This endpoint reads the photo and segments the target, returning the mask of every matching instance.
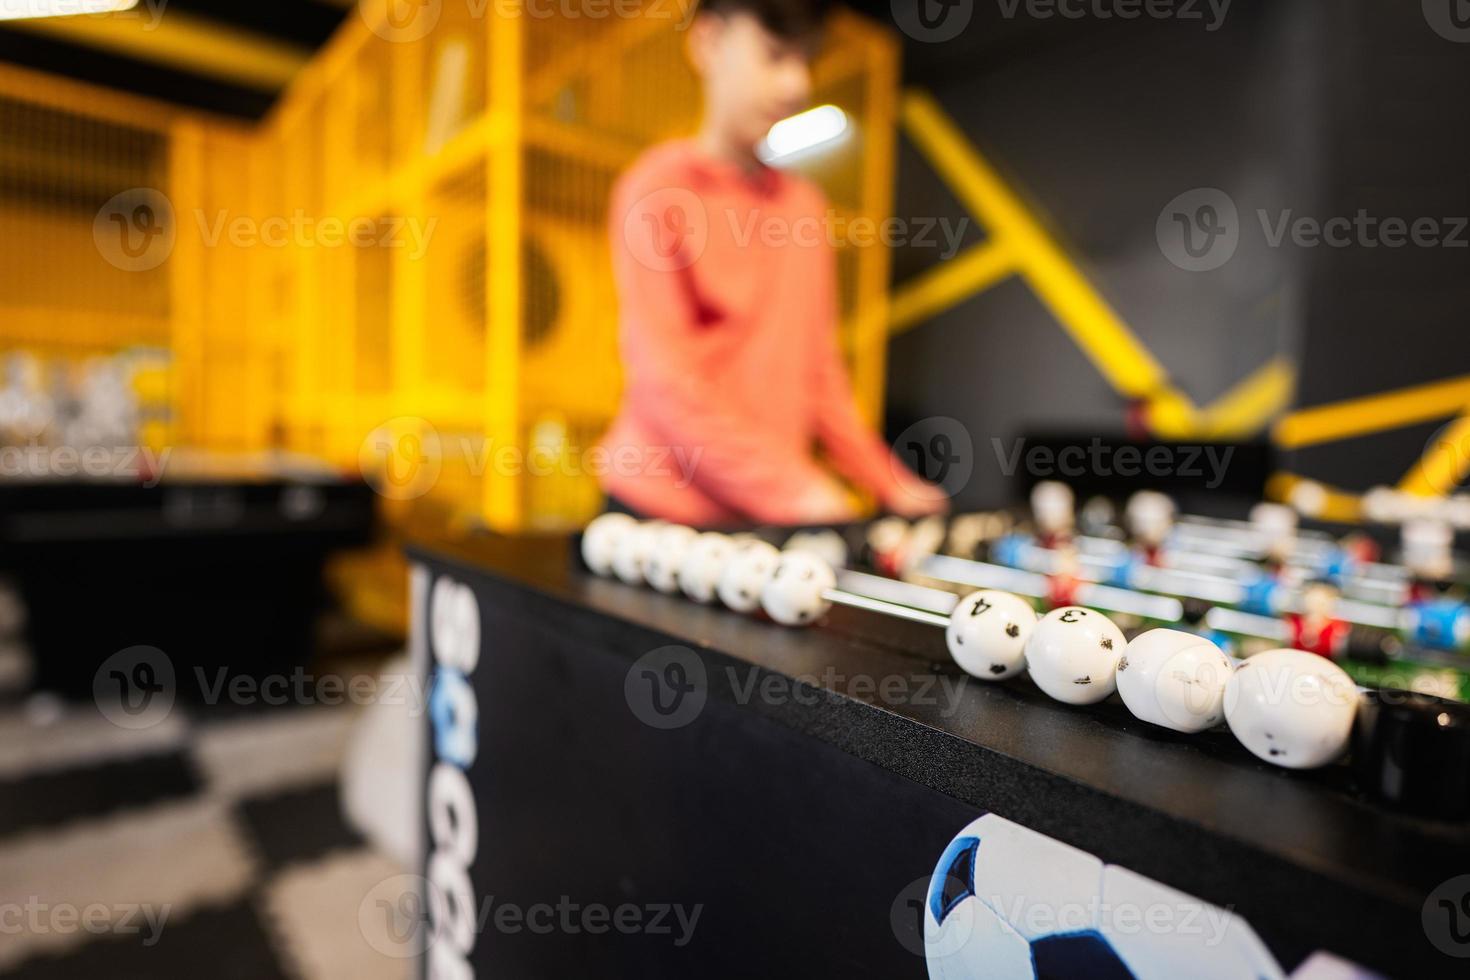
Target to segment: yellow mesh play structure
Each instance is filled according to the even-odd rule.
[[[146,440],[222,453],[302,453],[346,473],[363,472],[382,490],[390,519],[419,498],[437,501],[464,520],[500,529],[570,526],[591,516],[600,501],[585,459],[616,407],[619,384],[606,211],[614,178],[649,144],[693,132],[699,111],[697,85],[683,57],[683,3],[652,0],[633,16],[567,16],[555,6],[506,3],[408,5],[436,13],[431,25],[392,17],[401,4],[363,4],[298,76],[263,123],[250,127],[18,69],[0,67],[0,244],[7,273],[0,281],[0,343],[53,364],[99,356],[124,357],[146,406]],[[801,167],[826,188],[840,219],[890,214],[898,47],[881,27],[846,13],[836,18],[816,70],[818,100],[844,108],[852,124],[847,140]],[[875,422],[881,408],[889,256],[877,245],[839,251],[845,346],[863,410]]]

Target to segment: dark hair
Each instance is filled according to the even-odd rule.
[[[747,13],[756,18],[767,31],[782,39],[796,41],[807,39],[821,32],[832,5],[831,0],[699,0],[697,12],[724,15]]]

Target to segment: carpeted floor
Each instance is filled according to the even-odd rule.
[[[0,978],[187,978],[400,980],[411,975],[411,961],[373,927],[386,894],[395,895],[408,870],[373,850],[344,820],[339,787],[340,763],[360,708],[315,706],[226,713],[177,705],[164,721],[140,732],[113,727],[92,704],[66,704],[24,692],[24,649],[14,643],[0,650]]]

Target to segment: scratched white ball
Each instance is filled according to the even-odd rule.
[[[706,532],[697,536],[685,552],[678,576],[680,585],[685,595],[697,602],[708,603],[713,601],[720,577],[737,547],[736,543],[728,536],[717,532]]]
[[[670,524],[664,526],[654,534],[650,550],[645,560],[644,579],[658,591],[673,594],[680,590],[678,575],[686,552],[697,537],[697,531],[682,525]]]
[[[1141,720],[1180,732],[1191,733],[1213,727],[1222,721],[1225,685],[1234,671],[1231,662],[1218,647],[1203,637],[1179,630],[1155,629],[1138,635],[1127,646],[1116,667],[1116,684],[1119,695],[1131,712]]]
[[[822,557],[806,551],[787,551],[782,554],[774,573],[762,588],[761,601],[762,607],[771,618],[782,625],[795,626],[810,624],[826,612],[831,603],[822,593],[835,587],[836,579],[833,569]]]
[[[1003,680],[1025,669],[1025,645],[1037,623],[1037,617],[1030,604],[1013,594],[994,590],[982,590],[969,594],[960,600],[951,614],[946,631],[946,644],[953,659],[967,673],[984,680]]]
[[[1126,644],[1122,631],[1102,613],[1075,606],[1067,606],[1053,610],[1040,619],[1025,645],[1025,658],[1029,672],[1039,687],[1054,699],[1073,704],[1092,704],[1107,698],[1115,689],[1115,668]]]
[[[637,524],[636,520],[624,513],[605,513],[592,520],[584,530],[581,542],[581,553],[586,566],[597,575],[606,576],[612,574],[612,562],[622,540]]]
[[[721,602],[731,609],[741,612],[752,612],[760,606],[762,590],[775,571],[780,558],[780,552],[769,543],[756,539],[751,539],[742,545],[729,560],[719,580],[717,594]]]
[[[611,565],[614,574],[625,583],[635,585],[644,584],[646,563],[652,553],[656,536],[667,524],[662,521],[639,522],[617,541]]]
[[[1286,768],[1304,769],[1322,766],[1338,757],[1348,745],[1359,695],[1350,676],[1324,656],[1291,649],[1274,649],[1251,656],[1234,671],[1225,689],[1224,712],[1231,731],[1246,748],[1261,759]]]

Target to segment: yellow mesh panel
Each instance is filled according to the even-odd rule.
[[[463,517],[505,527],[566,526],[586,519],[599,501],[586,456],[617,407],[616,308],[605,227],[609,192],[616,175],[653,142],[691,133],[698,123],[699,88],[684,56],[684,3],[656,0],[638,16],[566,16],[561,5],[541,3],[517,17],[496,19],[504,4],[441,3],[439,22],[420,38],[387,40],[355,12],[305,69],[261,125],[246,127],[26,71],[0,70],[0,344],[62,363],[122,351],[137,361],[135,386],[149,393],[150,438],[223,451],[279,449],[308,453],[349,471],[368,463],[383,433],[437,434],[442,458],[422,496]],[[815,69],[818,100],[842,106],[853,124],[843,144],[801,166],[828,191],[840,220],[888,215],[897,46],[877,25],[844,13]],[[877,419],[881,395],[888,256],[880,248],[842,247],[838,256],[844,341],[865,414]],[[171,205],[172,253],[152,269],[120,268],[97,242],[96,221],[114,195],[137,188],[156,189]],[[332,241],[332,229],[363,232],[362,242]]]

